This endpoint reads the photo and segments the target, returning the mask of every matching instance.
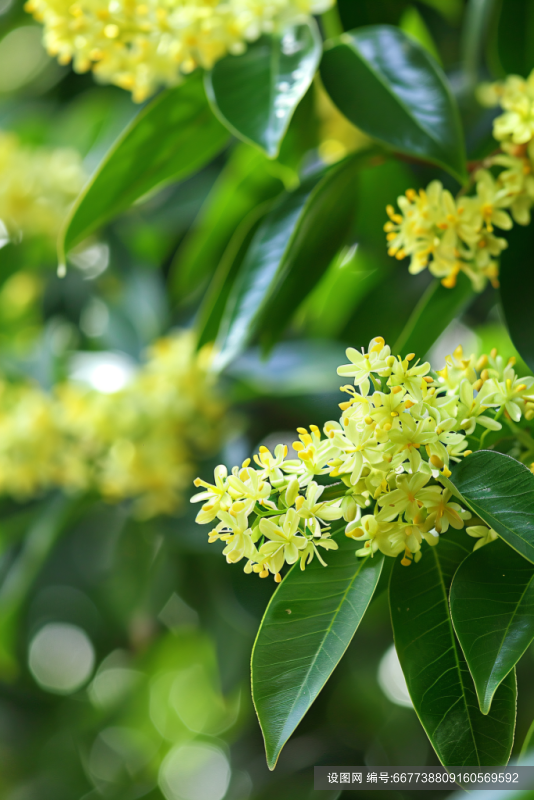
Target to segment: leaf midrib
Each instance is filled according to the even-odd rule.
[[[477,756],[478,766],[480,766],[480,757],[469,710],[469,706],[465,692],[465,689],[462,677],[462,672],[459,661],[455,636],[451,615],[449,611],[449,601],[445,581],[437,553],[432,549],[440,581],[440,585],[446,610],[446,615],[451,638],[451,642],[454,654],[455,661],[462,693],[462,696],[468,720],[475,751]],[[434,734],[439,726],[440,722],[434,730]]]
[[[330,633],[333,625],[340,611],[348,593],[356,578],[360,573],[367,562],[368,558],[362,560],[362,561],[347,587],[335,611],[332,616],[331,621],[324,633],[319,647],[306,673],[305,677],[301,683],[301,688],[297,694],[287,714],[287,720],[290,717],[298,700],[299,700],[302,694],[303,688],[306,685],[312,671],[324,647],[324,644]]]
[[[493,698],[498,688],[502,682],[512,670],[516,664],[513,664],[492,691],[489,697],[487,696],[488,686],[496,668],[497,661],[503,649],[504,643],[513,621],[518,614],[520,606],[522,605],[526,595],[531,586],[534,581],[534,573],[529,580],[521,594],[519,601],[512,601],[514,606],[514,610],[506,626],[503,631],[500,643],[497,649],[497,656],[488,677],[484,683],[484,698],[480,697],[477,683],[473,676],[477,696],[482,713],[488,714],[491,709]],[[483,618],[477,617],[469,621],[475,622]],[[470,599],[463,596],[462,601],[466,602]],[[487,707],[487,711],[482,711],[482,706]],[[521,655],[525,652],[529,645],[528,644]],[[502,613],[497,615],[491,616],[502,616]]]
[[[302,696],[303,690],[309,679],[311,672],[315,665],[319,656],[323,651],[325,642],[330,634],[333,625],[345,601],[346,597],[354,582],[365,566],[371,556],[361,560],[358,568],[355,572],[342,597],[332,617],[331,622],[323,635],[320,646],[317,651],[309,667],[306,672],[305,678],[301,681],[301,686],[289,710],[285,715],[285,721],[281,730],[281,734],[277,737],[277,748],[273,749],[273,755],[278,748],[277,761],[281,742],[283,747],[283,733],[288,722],[298,701]],[[345,646],[344,653],[348,646],[349,641]],[[252,666],[252,677],[254,674],[254,669]],[[252,684],[254,688],[255,683],[253,678]],[[370,597],[366,607],[366,609],[371,599]],[[267,739],[265,736],[266,742],[267,747]],[[259,717],[259,712],[257,711]]]
[[[526,594],[530,588],[534,580],[534,575],[533,575],[524,589],[513,613],[502,637],[498,652],[498,656],[501,653],[506,636],[508,633],[512,622],[518,613],[519,609],[523,602]],[[494,695],[500,683],[499,682],[492,692],[488,703],[488,712],[489,712]],[[492,677],[493,674],[496,667],[496,659],[489,677]],[[514,667],[516,665],[513,665],[503,677],[501,681],[505,678]],[[489,682],[489,678],[486,684],[486,689]]]

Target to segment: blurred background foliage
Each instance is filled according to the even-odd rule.
[[[23,492],[13,488],[16,469],[38,458],[44,412],[37,410],[34,430],[12,393],[30,391],[47,401],[66,380],[109,398],[108,404],[135,402],[125,388],[143,365],[147,348],[174,329],[198,325],[207,343],[219,298],[258,225],[282,191],[294,187],[320,163],[331,164],[368,144],[368,139],[338,112],[316,79],[297,110],[278,157],[271,161],[253,147],[232,139],[211,162],[193,176],[142,199],[75,252],[65,278],[57,277],[56,239],[65,209],[138,109],[124,90],[98,84],[49,58],[41,45],[41,28],[23,10],[20,0],[0,0],[0,273],[0,428],[3,432],[0,489],[0,795],[4,800],[147,799],[152,800],[296,800],[313,797],[311,768],[316,764],[421,765],[436,761],[407,696],[392,650],[385,593],[378,596],[334,676],[284,751],[275,773],[269,773],[249,691],[249,657],[256,629],[274,586],[226,565],[196,525],[183,485],[167,513],[136,514],[135,490],[111,499],[95,485],[62,494],[62,481],[44,479]],[[436,170],[395,158],[361,171],[355,186],[357,214],[344,243],[314,287],[282,322],[287,334],[265,361],[256,343],[225,370],[218,391],[229,414],[197,469],[208,479],[216,462],[235,464],[261,443],[292,440],[294,426],[324,423],[337,396],[336,368],[345,345],[361,346],[380,333],[390,344],[410,338],[409,318],[432,280],[428,274],[409,277],[404,266],[387,257],[384,239],[385,206],[410,187],[424,186]],[[441,62],[456,92],[465,125],[469,158],[478,158],[490,149],[492,112],[479,107],[472,94],[476,81],[513,72],[526,76],[534,66],[534,8],[529,0],[470,2],[459,0],[338,0],[340,19],[346,30],[377,23],[397,25],[424,45]],[[430,348],[425,330],[411,348],[437,365],[459,343],[479,353],[496,346],[504,356],[516,355],[501,318],[498,293],[490,286],[457,313]],[[521,743],[531,721],[525,712],[534,702],[532,653],[521,662],[517,741]],[[57,447],[71,447],[53,440],[47,462]],[[113,431],[104,446],[114,448]]]

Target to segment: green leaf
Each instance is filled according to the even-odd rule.
[[[354,542],[342,535],[338,537],[339,550],[326,553],[327,569],[316,559],[302,572],[298,564],[291,569],[273,596],[267,608],[256,639],[252,655],[252,690],[254,702],[264,737],[268,767],[274,769],[282,748],[315,700],[349,645],[371,600],[381,573],[384,558],[380,555],[363,559],[356,558]]]
[[[475,684],[481,710],[485,715],[489,712],[495,692],[508,673],[513,669],[534,638],[534,567],[505,543],[499,540],[475,551],[464,560],[455,574],[450,593],[451,614],[455,629]]]
[[[28,527],[22,548],[4,576],[0,589],[0,674],[4,680],[12,680],[17,674],[19,669],[17,661],[17,639],[20,627],[20,618],[30,590],[56,544],[67,528],[78,516],[87,510],[88,499],[84,497],[67,498],[60,494],[56,494],[41,504]]]
[[[263,37],[249,46],[243,55],[227,57],[217,62],[211,72],[206,75],[206,90],[214,111],[231,132],[244,141],[257,145],[271,158],[276,157],[294,111],[310,85],[316,71],[322,52],[321,38],[315,21],[311,18],[303,23],[285,28],[281,33]]]
[[[443,766],[493,766],[507,764],[513,742],[516,708],[516,685],[514,672],[509,673],[495,694],[491,715],[486,716],[481,713],[470,673],[455,635],[449,612],[448,594],[454,573],[469,552],[466,532],[453,532],[442,536],[437,547],[424,546],[422,561],[405,568],[396,560],[390,582],[390,606],[396,648],[415,710]]]
[[[534,261],[532,256],[534,249],[534,225],[525,226],[515,226],[508,236],[509,246],[502,258],[500,272],[500,296],[506,324],[512,341],[525,363],[534,371],[534,327],[532,323],[532,310],[534,306]]]
[[[422,16],[415,6],[408,6],[403,12],[399,24],[402,31],[417,41],[434,59],[441,66],[443,66],[439,52],[435,42]]]
[[[488,31],[497,5],[496,0],[477,0],[477,2],[469,2],[466,7],[465,16],[462,28],[462,58],[465,77],[469,88],[473,91],[480,78],[481,69],[484,65],[484,57],[487,46]]]
[[[367,294],[383,279],[381,259],[376,258],[376,250],[359,243],[342,249],[331,263],[325,273],[299,309],[297,315],[299,329],[308,336],[321,338],[342,339],[341,332],[357,308],[362,306]]]
[[[521,748],[520,754],[520,758],[523,758],[528,753],[533,750],[534,746],[534,720],[533,720],[526,735]]]
[[[490,69],[498,70],[498,74],[503,75],[511,74],[528,75],[534,67],[534,36],[531,23],[532,5],[530,0],[515,0],[513,7],[513,13],[509,13],[510,6],[504,2],[493,2],[496,13],[494,18],[490,20],[489,37],[490,41],[485,43],[491,59]]]
[[[252,210],[236,229],[223,255],[207,291],[204,296],[196,317],[195,323],[198,339],[197,343],[199,347],[209,342],[215,341],[228,299],[235,281],[252,240],[259,227],[272,205],[268,200]]]
[[[180,300],[200,287],[203,281],[216,269],[235,232],[254,208],[282,193],[285,188],[282,178],[286,178],[287,170],[275,162],[270,161],[256,149],[240,144],[234,150],[203,205],[189,232],[180,246],[171,266],[170,282],[174,296]]]
[[[178,87],[164,91],[140,111],[110,150],[78,198],[69,215],[59,241],[59,257],[63,264],[67,252],[110,219],[127,209],[146,194],[172,181],[182,180],[209,162],[228,142],[228,133],[211,112],[205,96],[201,75],[193,75]]]
[[[309,397],[317,393],[333,393],[339,389],[339,378],[337,374],[337,368],[345,356],[345,349],[343,345],[329,339],[301,339],[279,343],[269,355],[268,361],[262,358],[260,348],[250,348],[228,367],[225,374],[235,379],[256,394],[273,397]],[[310,364],[313,364],[314,381],[310,382]]]
[[[515,550],[534,564],[534,476],[527,467],[508,455],[491,451],[478,451],[469,456],[453,467],[449,481],[460,494],[468,507],[491,527]]]
[[[450,289],[446,288],[437,280],[430,284],[413,311],[401,334],[397,340],[393,349],[394,353],[407,353],[414,352],[419,356],[424,357],[449,324],[461,314],[470,304],[476,296],[469,279],[463,274],[459,274],[456,287]]]
[[[321,76],[327,91],[342,113],[354,124],[370,136],[404,154],[433,163],[447,170],[462,183],[467,179],[463,135],[458,109],[444,73],[424,48],[397,28],[383,25],[361,28],[345,34],[327,44],[321,64]]]
[[[356,194],[354,184],[358,170],[368,156],[360,155],[348,159],[328,172],[324,177],[314,175],[305,180],[298,189],[283,195],[260,227],[253,240],[229,300],[218,338],[219,355],[216,363],[221,369],[242,352],[258,330],[262,331],[263,341],[270,346],[281,336],[297,306],[313,288],[329,265],[339,248],[343,245],[354,214]]]

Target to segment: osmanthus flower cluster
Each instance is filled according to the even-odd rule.
[[[344,520],[346,534],[361,544],[355,555],[364,557],[378,550],[391,558],[402,554],[404,566],[420,559],[422,540],[433,546],[451,528],[462,529],[472,514],[458,503],[447,487],[451,464],[471,455],[471,447],[481,447],[488,432],[501,430],[501,418],[513,427],[523,417],[534,419],[534,377],[518,378],[512,359],[506,363],[495,351],[479,359],[464,356],[461,346],[448,358],[443,369],[432,374],[429,362],[422,363],[412,354],[394,357],[381,336],[372,340],[367,352],[348,348],[349,364],[338,367],[338,374],[354,382],[340,388],[349,398],[340,404],[341,420],[327,422],[321,431],[316,425],[298,429],[298,440],[293,445],[297,458],[288,458],[287,446],[278,445],[272,453],[262,445],[257,455],[228,472],[225,466],[216,467],[214,484],[198,479],[194,483],[201,490],[191,501],[203,503],[196,522],[212,525],[208,541],[222,540],[228,563],[246,560],[245,570],[266,577],[271,573],[279,583],[282,566],[300,561],[301,570],[316,557],[324,564],[324,550],[337,549],[337,542],[331,538],[333,521]],[[467,533],[477,539],[476,548],[497,538],[493,531],[482,523],[467,528]]]
[[[210,367],[211,355],[207,348],[196,354],[194,337],[187,330],[157,341],[150,350],[147,360],[128,385],[118,392],[106,394],[69,381],[61,384],[50,394],[33,385],[0,383],[0,494],[24,501],[57,487],[67,492],[95,492],[108,501],[132,500],[135,515],[142,518],[175,511],[182,504],[201,455],[211,455],[219,448],[229,421],[225,406],[217,395]]]
[[[320,13],[331,5],[331,0],[147,0],[143,3],[120,0],[28,0],[24,8],[44,25],[44,43],[49,54],[57,57],[61,64],[72,62],[77,73],[92,70],[99,81],[114,84],[131,92],[135,102],[142,102],[161,86],[173,86],[180,82],[182,76],[198,67],[211,68],[215,62],[228,53],[239,54],[245,51],[247,43],[311,13]]]
[[[40,235],[55,241],[67,209],[81,190],[86,179],[80,155],[73,149],[61,148],[51,149],[43,147],[33,148],[23,145],[16,134],[0,131],[0,238],[11,238],[18,241],[24,235]]]
[[[483,105],[492,106],[500,105],[504,112],[493,121],[493,135],[498,141],[508,145],[524,145],[530,143],[534,135],[534,69],[527,79],[516,75],[509,75],[504,81],[482,84],[478,91],[478,99]]]
[[[410,258],[409,272],[415,274],[426,268],[447,287],[454,287],[459,271],[466,273],[477,291],[481,291],[489,278],[493,285],[498,285],[499,257],[508,244],[498,232],[511,229],[514,223],[529,225],[534,197],[534,72],[526,79],[511,75],[503,83],[481,85],[478,95],[483,104],[502,106],[504,113],[494,120],[493,134],[501,149],[485,159],[473,173],[474,194],[467,196],[461,192],[456,198],[436,180],[418,191],[411,189],[398,199],[398,211],[392,206],[387,207],[389,220],[385,225],[390,254],[398,259]]]

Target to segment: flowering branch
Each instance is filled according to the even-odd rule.
[[[505,363],[495,350],[477,360],[474,356],[465,357],[460,346],[447,359],[443,369],[433,374],[429,363],[415,360],[415,355],[393,356],[381,336],[371,340],[368,351],[346,350],[349,363],[338,368],[340,376],[353,378],[354,384],[340,387],[349,399],[341,403],[341,420],[327,422],[321,431],[316,425],[297,429],[299,439],[292,445],[298,458],[289,460],[287,447],[279,444],[273,453],[262,445],[252,467],[250,458],[229,473],[224,465],[216,468],[214,485],[197,478],[196,485],[204,489],[191,499],[203,504],[196,521],[202,524],[217,522],[209,534],[209,542],[222,541],[225,545],[223,553],[230,564],[246,559],[245,572],[267,577],[270,573],[280,583],[282,566],[300,561],[301,570],[316,557],[325,565],[319,549],[338,549],[329,523],[339,520],[345,521],[345,534],[362,544],[355,555],[364,556],[380,551],[391,558],[403,554],[402,564],[408,565],[420,559],[422,540],[433,546],[450,527],[461,530],[472,515],[451,482],[449,465],[471,455],[470,441],[479,441],[481,447],[488,432],[501,430],[500,415],[514,422],[534,417],[534,377],[519,378],[514,371],[514,358]],[[496,533],[484,525],[474,524],[466,532],[477,539],[476,548],[495,539]],[[531,440],[526,443],[520,427],[516,440],[530,452]],[[327,478],[340,478],[336,484],[320,485]],[[485,430],[479,440],[473,434],[481,428]]]

